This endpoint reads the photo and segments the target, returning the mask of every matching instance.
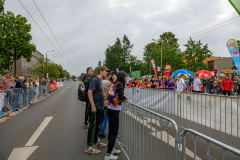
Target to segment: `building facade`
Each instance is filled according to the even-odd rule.
[[[43,57],[44,57],[44,55],[40,53],[40,52],[36,50],[36,51],[32,53],[31,61],[29,62],[28,63],[26,59],[22,57],[18,60],[16,62],[16,76],[22,76],[27,77],[31,76],[28,72],[28,67],[30,67],[37,64],[37,59]],[[14,75],[14,66],[13,64],[12,71],[12,75]]]

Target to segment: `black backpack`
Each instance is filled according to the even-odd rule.
[[[90,77],[92,78],[89,78],[86,80],[83,81],[85,82],[79,85],[78,95],[78,99],[81,101],[85,101],[85,102],[89,101],[88,96],[88,92],[90,81],[95,77]]]

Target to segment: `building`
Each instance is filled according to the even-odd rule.
[[[214,67],[216,66],[219,72],[222,73],[226,73],[230,71],[231,69],[232,71],[233,63],[234,65],[232,58],[230,57],[209,57],[211,58],[206,58],[208,59],[204,60],[204,63],[208,65],[208,67],[209,71],[213,71]]]
[[[18,60],[16,62],[16,76],[22,76],[27,77],[31,76],[28,72],[27,68],[37,64],[37,59],[43,57],[44,57],[44,55],[40,53],[40,52],[36,50],[36,51],[32,53],[32,57],[30,63],[29,61],[28,63],[26,59],[22,57]],[[13,64],[12,71],[12,75],[14,75],[14,66]]]

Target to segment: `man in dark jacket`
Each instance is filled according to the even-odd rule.
[[[92,77],[94,72],[92,67],[88,67],[86,71],[87,74],[83,75],[82,79],[83,83],[87,83],[85,82],[87,81]],[[86,103],[85,116],[84,127],[82,128],[87,129],[89,127],[88,125],[89,115],[88,102],[89,104],[88,100],[87,102],[84,103]]]

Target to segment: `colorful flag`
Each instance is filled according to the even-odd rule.
[[[229,51],[235,65],[237,69],[238,73],[240,73],[240,62],[239,47],[237,41],[234,39],[230,39],[227,43],[227,47]]]
[[[118,70],[120,69],[116,68],[117,73],[120,71]]]
[[[151,59],[151,63],[153,67],[156,77],[157,77],[157,74],[156,67],[154,59]]]

